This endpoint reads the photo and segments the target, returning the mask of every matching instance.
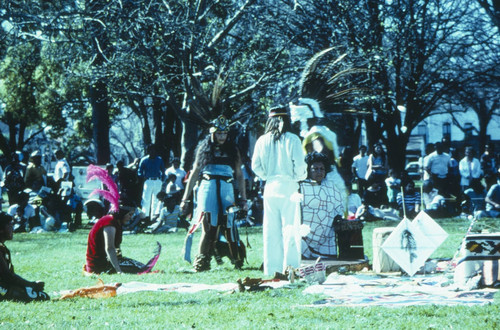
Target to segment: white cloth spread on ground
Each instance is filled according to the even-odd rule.
[[[391,276],[379,276],[370,274],[342,275],[333,272],[322,285],[313,285],[306,288],[303,293],[318,294],[323,294],[329,297],[316,302],[306,307],[329,307],[346,306],[350,307],[377,306],[396,307],[426,305],[482,305],[492,303],[497,289],[487,289],[464,291],[457,291],[452,279],[443,274],[433,275],[419,275],[411,277]]]

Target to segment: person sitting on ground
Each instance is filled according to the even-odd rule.
[[[415,188],[415,184],[413,180],[410,180],[404,184],[404,193],[398,193],[397,198],[397,202],[400,215],[402,218],[405,214],[407,218],[414,218],[418,213],[420,209],[421,200],[421,196],[419,192]]]
[[[497,183],[492,186],[489,190],[485,199],[486,203],[486,208],[488,218],[489,217],[495,218],[499,218],[500,216],[500,169],[497,175]]]
[[[364,204],[371,206],[375,208],[380,208],[385,205],[387,205],[387,194],[385,190],[385,184],[381,183],[375,182],[366,189],[363,199]]]
[[[487,192],[485,188],[479,179],[475,179],[477,180],[472,180],[470,187],[464,191],[464,195],[462,199],[462,212],[468,215],[473,215],[474,217],[481,218],[487,216],[486,211],[486,200]]]
[[[12,240],[13,236],[13,220],[11,216],[4,212],[0,211],[0,301],[7,300],[25,302],[50,300],[50,298],[44,291],[45,283],[40,281],[31,282],[23,278],[15,273],[11,258],[11,254],[9,250],[5,245],[6,240]]]
[[[7,211],[9,215],[13,217],[14,221],[14,232],[28,232],[37,225],[36,213],[34,207],[28,203],[29,201],[29,192],[24,190],[19,192],[18,200],[18,204],[11,205]]]
[[[351,186],[346,186],[348,198],[347,209],[348,207],[348,216],[351,217],[355,217],[355,215],[358,209],[362,204],[362,200],[359,194],[353,191]]]
[[[158,243],[158,249],[155,253],[155,256],[145,265],[135,260],[123,257],[120,248],[122,237],[123,226],[128,223],[135,212],[136,208],[130,200],[120,199],[117,186],[105,169],[90,164],[87,171],[87,181],[97,178],[102,181],[108,190],[97,189],[91,194],[100,194],[109,200],[111,206],[109,214],[104,216],[97,221],[89,232],[86,256],[86,263],[83,270],[87,273],[119,273],[128,273],[137,274],[149,272],[157,261],[162,246]]]
[[[163,206],[160,211],[158,217],[154,223],[148,227],[149,231],[154,234],[161,233],[169,232],[176,229],[179,224],[180,210],[179,203],[181,198],[180,191],[179,187],[176,186],[175,181],[175,175],[171,174],[169,176],[173,176],[173,181],[167,187],[166,192],[160,192],[157,197],[162,202]]]
[[[425,180],[423,183],[422,190],[423,194],[422,196],[424,204],[425,212],[432,217],[445,217],[448,215],[447,213],[444,196],[440,195],[438,189],[434,188],[433,180]]]
[[[309,226],[310,232],[302,238],[302,258],[307,259],[320,257],[325,258],[331,258],[337,256],[337,249],[333,221],[336,216],[343,217],[346,205],[346,194],[344,185],[339,186],[335,185],[333,181],[325,179],[327,172],[331,167],[327,156],[317,152],[311,152],[306,156],[305,160],[308,166],[308,178],[304,181],[300,183],[300,190],[303,196],[302,209],[302,224]]]

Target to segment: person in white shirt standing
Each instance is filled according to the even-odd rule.
[[[474,149],[470,146],[465,147],[465,156],[459,163],[459,171],[461,176],[461,180],[460,184],[461,186],[462,192],[469,188],[473,179],[480,179],[482,173],[480,161],[474,157]]]
[[[56,160],[57,158],[57,163],[56,163],[53,175],[54,180],[57,186],[56,192],[60,187],[60,183],[63,181],[68,181],[70,177],[71,170],[69,164],[65,158],[64,156],[64,152],[60,149],[55,152]]]
[[[364,196],[364,192],[367,187],[367,182],[365,178],[368,167],[367,162],[368,164],[367,146],[361,145],[359,149],[359,154],[353,158],[352,170],[355,178],[356,178],[357,187],[357,191],[360,196]]]
[[[450,160],[450,155],[444,152],[444,148],[440,141],[435,144],[435,151],[430,154],[426,160],[424,164],[425,169],[429,174],[430,178],[433,182],[435,188],[439,190],[440,194],[445,195],[448,193],[447,180],[448,171]]]
[[[300,267],[301,257],[301,238],[296,230],[301,220],[296,218],[296,209],[298,201],[292,201],[291,196],[299,190],[299,181],[306,179],[307,175],[307,166],[305,162],[300,137],[290,132],[291,128],[290,118],[285,107],[278,107],[270,110],[266,126],[265,134],[257,140],[252,159],[252,168],[256,175],[266,182],[264,190],[264,217],[263,221],[264,257],[264,275],[272,275],[276,272],[284,272],[289,265],[295,268]]]
[[[180,160],[178,157],[174,157],[171,162],[172,165],[165,171],[165,175],[168,179],[169,174],[173,174],[177,177],[176,178],[175,184],[183,190],[184,188],[184,183],[183,181],[186,175],[186,171],[181,168],[180,167]]]

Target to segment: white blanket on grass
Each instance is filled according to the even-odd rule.
[[[313,285],[306,288],[303,293],[318,294],[323,294],[328,297],[306,307],[321,307],[350,306],[354,307],[369,306],[380,306],[393,307],[427,305],[481,305],[493,303],[494,295],[498,290],[494,289],[487,289],[464,291],[459,291],[453,283],[453,278],[442,274],[434,275],[417,275],[412,277],[390,276],[380,276],[372,274],[342,275],[333,272],[322,285]]]

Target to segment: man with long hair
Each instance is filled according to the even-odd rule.
[[[252,159],[252,168],[257,176],[266,182],[264,190],[264,211],[263,228],[264,250],[264,273],[271,276],[276,272],[284,272],[288,266],[299,267],[301,259],[301,242],[295,227],[300,223],[300,219],[296,219],[296,213],[297,201],[292,201],[291,196],[299,190],[299,181],[306,179],[307,175],[307,166],[304,160],[301,141],[297,135],[291,133],[291,124],[287,109],[283,107],[278,107],[270,110],[269,117],[266,124],[265,134],[257,140]]]

